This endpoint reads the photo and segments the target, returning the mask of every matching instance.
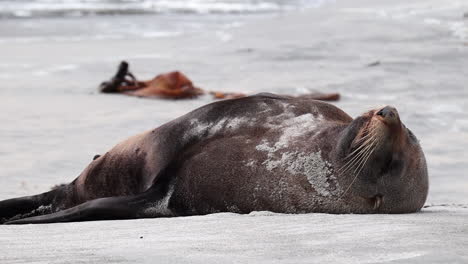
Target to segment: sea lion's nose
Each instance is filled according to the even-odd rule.
[[[386,106],[380,110],[376,113],[376,115],[381,116],[387,121],[397,121],[398,119],[398,112],[396,109],[396,108],[390,106]]]
[[[390,117],[390,118],[393,117],[397,116],[398,114],[395,108],[390,106],[387,106],[381,109],[381,110],[377,112],[377,115],[379,115],[385,118]]]

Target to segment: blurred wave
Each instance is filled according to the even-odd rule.
[[[319,5],[324,0],[28,0],[0,0],[0,18],[6,19],[19,18],[52,17],[70,17],[110,15],[137,14],[162,14],[173,13],[196,14],[205,14],[214,13],[218,14],[249,13],[267,13],[293,9],[304,6]]]

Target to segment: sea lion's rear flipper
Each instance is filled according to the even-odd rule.
[[[23,197],[5,200],[0,202],[0,224],[10,220],[10,219],[14,219],[20,217],[24,215],[31,216],[41,206],[38,199],[33,196],[27,196]]]
[[[8,221],[4,224],[35,224],[46,223],[67,222],[104,220],[130,219],[163,216],[168,216],[172,214],[168,208],[168,202],[173,190],[168,188],[167,184],[158,184],[143,193],[129,196],[109,197],[91,200],[68,209],[49,214],[42,215],[24,218],[18,220]]]
[[[68,185],[59,185],[52,190],[41,194],[16,198],[0,201],[0,224],[13,220],[23,218],[46,214],[50,213],[59,208],[63,206],[63,205],[60,201],[69,193],[69,189]]]
[[[49,214],[31,217],[6,222],[5,224],[31,224],[46,223],[67,222],[82,221],[99,220],[122,219],[130,219],[138,217],[138,204],[142,202],[141,198],[133,197],[110,197],[106,198],[103,198],[92,200],[68,209]]]

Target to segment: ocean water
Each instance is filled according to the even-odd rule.
[[[3,7],[0,13],[0,17],[15,18],[40,17],[85,16],[88,15],[111,15],[134,14],[157,14],[178,13],[195,14],[218,13],[249,13],[272,12],[289,9],[293,9],[299,6],[307,6],[319,4],[321,0],[31,0],[33,1],[21,0],[14,1],[8,0],[0,1]]]
[[[239,26],[251,19],[272,14],[284,13],[289,11],[318,6],[326,0],[44,0],[22,1],[0,0],[0,42],[65,41],[77,41],[89,39],[119,39],[131,37],[135,38],[153,38],[168,37],[211,30],[220,30]]]

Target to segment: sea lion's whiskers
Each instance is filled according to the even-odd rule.
[[[363,169],[367,161],[372,154],[375,150],[375,148],[371,149],[373,150],[369,150],[365,157],[363,157],[362,162],[358,165],[360,166],[356,167],[355,171],[353,172],[357,175],[359,175]],[[356,169],[358,169],[359,167],[359,169],[356,173]]]
[[[373,135],[369,133],[363,136],[355,142],[356,144],[360,143],[366,139],[367,139],[371,136]]]
[[[370,138],[364,142],[357,148],[351,153],[346,156],[345,159],[351,158],[351,156],[352,156],[358,152],[359,152],[364,148],[368,146],[373,139],[372,137]]]
[[[353,167],[367,150],[369,148],[370,148],[372,142],[368,144],[358,152],[339,169],[338,172],[340,175],[344,173]]]
[[[362,171],[370,156],[372,155],[376,148],[373,148],[373,149],[367,152],[366,157],[361,160],[361,162],[356,168],[353,173],[355,173],[355,177],[354,177],[352,182],[351,183],[345,191],[340,197],[340,198],[345,195],[352,186],[359,175]],[[358,172],[356,174],[356,170],[359,168]]]
[[[357,140],[355,144],[362,144],[357,148],[352,152],[353,153],[348,154],[346,158],[348,158],[354,154],[356,152],[364,147],[368,144],[369,144],[372,139],[375,135],[374,133],[375,129],[374,127],[372,130],[368,132],[368,134],[364,136],[358,140]],[[362,142],[363,141],[365,142]]]
[[[371,144],[369,144],[355,155],[354,156],[354,157],[347,162],[338,170],[338,174],[341,175],[353,168],[359,161],[366,152],[371,146]]]
[[[366,138],[373,135],[373,133],[375,130],[375,128],[371,128],[371,129],[366,128],[363,132],[364,135],[359,139],[355,142],[357,143],[364,140]]]
[[[373,154],[376,148],[374,148],[366,157],[364,162],[359,166],[361,167],[357,173],[355,177],[361,173],[364,168],[364,167],[372,154],[372,152]],[[379,143],[379,140],[376,140],[377,143]],[[349,189],[351,186],[349,187],[347,188]],[[350,184],[352,185],[352,183]]]
[[[373,132],[375,131],[375,128],[371,128],[373,129],[369,131],[370,130],[366,130],[365,133],[364,131],[365,135],[361,137],[361,138],[356,141],[356,145],[357,144],[372,136],[373,136]]]
[[[349,169],[353,167],[352,166],[356,164],[356,161],[360,159],[360,158],[373,143],[374,140],[375,142],[375,134],[372,133],[370,138],[363,143],[358,148],[348,155],[345,159],[351,158],[338,170],[339,175],[345,172]]]
[[[373,141],[373,142],[360,152],[359,155],[357,155],[353,162],[348,165],[347,166],[347,167],[342,173],[348,172],[354,168],[355,170],[353,171],[356,171],[356,168],[359,167],[362,161],[374,145],[375,141]]]
[[[365,164],[364,158],[365,160],[367,156],[368,157],[369,157],[369,153],[374,151],[376,144],[377,146],[378,140],[379,139],[374,138],[374,140],[366,150],[362,152],[365,152],[365,154],[361,156],[361,158],[359,164],[355,169],[353,172],[354,173],[355,173],[360,170],[357,169],[364,166],[363,165]],[[372,149],[373,147],[374,149]]]
[[[365,156],[361,156],[366,158],[360,158],[360,162],[358,167],[362,167],[361,168],[357,174],[356,173],[352,181],[345,191],[340,197],[341,198],[347,193],[352,186],[359,175],[368,159],[376,149],[374,148],[372,148],[378,144],[374,144],[379,141],[378,140],[374,140],[370,146],[366,149],[366,153]],[[365,159],[365,160],[363,163],[362,161]],[[356,169],[353,171],[356,172]]]

